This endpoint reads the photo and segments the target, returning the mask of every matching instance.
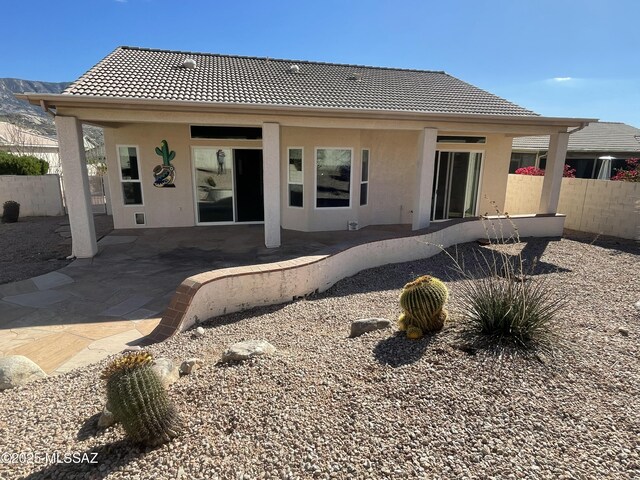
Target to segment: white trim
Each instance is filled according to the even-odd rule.
[[[144,189],[142,180],[143,174],[141,166],[140,149],[138,145],[128,144],[116,144],[116,154],[115,156],[117,160],[119,176],[120,198],[123,207],[144,207]],[[139,178],[137,179],[123,179],[122,172],[122,168],[119,150],[121,147],[132,148],[136,148],[136,159]],[[122,184],[125,182],[132,183],[139,183],[141,191],[142,203],[138,204],[125,204],[122,188]]]
[[[364,207],[369,205],[369,201],[370,191],[369,187],[370,183],[370,174],[371,152],[371,148],[361,148],[360,169],[360,189],[359,194],[358,203],[360,207]],[[362,180],[363,169],[364,161],[363,155],[366,150],[367,154],[367,181]],[[367,190],[366,201],[363,205],[361,202],[362,194],[362,187],[363,183],[367,185]]]
[[[334,210],[345,210],[353,207],[353,177],[354,173],[353,162],[353,155],[354,149],[350,147],[327,147],[322,146],[318,147],[315,147],[314,162],[314,194],[313,209],[321,211]],[[318,185],[317,178],[317,157],[319,149],[328,150],[350,150],[350,170],[349,193],[349,205],[342,207],[317,207],[317,189]]]
[[[304,192],[304,172],[305,174],[304,161],[305,156],[304,153],[304,147],[291,146],[293,147],[287,147],[287,157],[286,161],[287,169],[287,188],[286,192],[287,202],[287,208],[300,209],[305,209]],[[290,151],[296,149],[301,150],[301,164],[302,168],[301,172],[302,180],[300,183],[296,182],[291,182],[290,175]],[[302,206],[294,206],[290,204],[290,195],[289,186],[292,185],[302,185]]]

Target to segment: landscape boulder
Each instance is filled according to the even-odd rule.
[[[47,377],[46,373],[36,364],[26,357],[19,355],[13,355],[0,358],[0,390],[12,388],[43,378]]]
[[[152,368],[160,377],[164,385],[168,386],[174,383],[179,379],[180,375],[180,370],[178,365],[171,359],[162,357],[155,360]]]
[[[368,318],[366,319],[362,319],[352,322],[351,327],[350,337],[353,338],[361,335],[367,332],[369,332],[390,327],[391,323],[389,320],[381,318]]]
[[[243,361],[253,357],[273,354],[276,350],[276,348],[268,342],[264,340],[248,340],[240,342],[231,345],[223,354],[221,360],[222,362],[237,361]]]

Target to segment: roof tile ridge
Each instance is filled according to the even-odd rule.
[[[278,62],[288,62],[304,64],[321,65],[356,68],[363,68],[375,70],[385,70],[400,71],[422,73],[432,73],[452,76],[441,70],[430,70],[394,67],[388,67],[358,64],[342,63],[294,59],[240,55],[217,53],[188,51],[165,49],[157,49],[144,47],[126,46],[121,46],[120,49],[142,51],[164,53],[221,57],[242,59],[260,60]]]

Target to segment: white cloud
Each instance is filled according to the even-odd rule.
[[[567,82],[573,80],[575,80],[571,77],[554,77],[552,80],[556,82]]]

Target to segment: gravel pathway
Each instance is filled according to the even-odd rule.
[[[283,306],[257,309],[206,322],[204,338],[189,331],[150,349],[155,355],[183,359],[200,356],[205,365],[171,386],[169,392],[185,420],[185,433],[173,442],[150,451],[128,445],[119,426],[99,431],[95,423],[104,403],[104,387],[98,376],[105,362],[0,394],[0,452],[24,452],[42,457],[46,453],[97,453],[98,464],[0,464],[0,478],[217,479],[291,478],[346,479],[358,478],[555,479],[627,479],[640,478],[640,318],[633,304],[640,299],[638,249],[629,244],[627,249],[603,247],[566,239],[559,242],[531,241],[525,245],[527,255],[544,252],[540,266],[568,303],[555,328],[558,341],[555,351],[526,357],[480,351],[471,354],[460,348],[461,322],[449,324],[441,333],[412,342],[388,329],[347,339],[351,320],[375,316],[394,319],[398,313],[398,293],[403,284],[420,274],[446,275],[450,261],[442,254],[430,259],[369,270],[341,282],[322,295]],[[224,367],[216,363],[227,346],[243,339],[267,339],[278,349],[275,355]],[[450,281],[452,318],[456,318],[456,281]],[[467,244],[458,249],[468,258],[478,246]]]

